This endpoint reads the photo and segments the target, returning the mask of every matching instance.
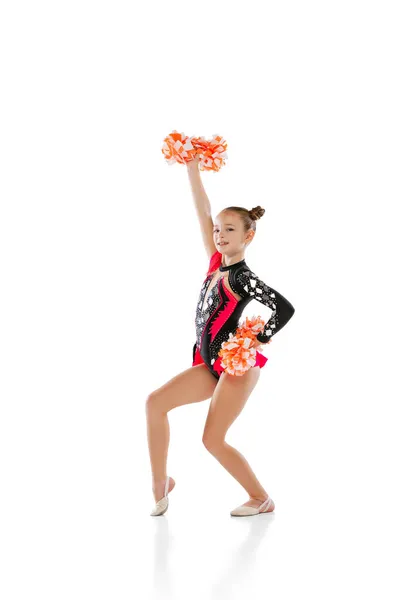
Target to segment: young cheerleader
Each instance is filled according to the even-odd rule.
[[[168,507],[168,495],[175,485],[174,479],[166,474],[167,455],[169,442],[169,426],[167,413],[175,407],[212,398],[203,434],[203,444],[243,487],[249,495],[249,501],[230,512],[231,516],[247,516],[273,511],[275,506],[242,454],[225,441],[226,433],[243,408],[259,379],[260,371],[268,359],[257,350],[255,364],[240,376],[232,375],[224,371],[219,354],[222,343],[228,340],[230,333],[234,334],[244,308],[253,298],[272,309],[271,317],[257,337],[256,347],[269,341],[293,316],[295,309],[287,299],[256,276],[246,264],[243,254],[256,233],[255,221],[266,212],[259,206],[251,210],[239,207],[227,207],[216,217],[214,225],[211,216],[211,207],[203,186],[198,165],[199,159],[195,158],[187,164],[187,170],[204,243],[209,259],[209,268],[201,289],[196,311],[196,341],[194,345],[192,367],[180,373],[148,396],[146,403],[147,432],[153,483],[153,493],[156,504],[151,516],[163,515]]]

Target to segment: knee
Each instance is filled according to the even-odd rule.
[[[202,439],[203,444],[210,453],[215,454],[219,452],[223,446],[225,442],[222,438],[222,440],[218,437],[212,432],[204,432]]]
[[[146,399],[145,406],[146,412],[149,412],[160,409],[160,402],[159,395],[154,391],[149,394]]]

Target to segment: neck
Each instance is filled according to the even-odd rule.
[[[231,267],[238,266],[244,264],[245,264],[245,259],[240,256],[242,255],[236,255],[236,256],[226,258],[224,255],[221,260],[221,264],[219,268],[220,271],[225,271],[231,268]]]

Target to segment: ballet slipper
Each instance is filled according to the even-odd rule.
[[[258,508],[242,505],[234,509],[230,512],[231,516],[251,516],[267,512],[273,512],[274,509],[271,511],[268,510],[273,502],[269,496],[268,499],[263,502]]]

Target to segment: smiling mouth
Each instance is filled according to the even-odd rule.
[[[228,243],[220,243],[217,245],[222,246],[228,245]]]

